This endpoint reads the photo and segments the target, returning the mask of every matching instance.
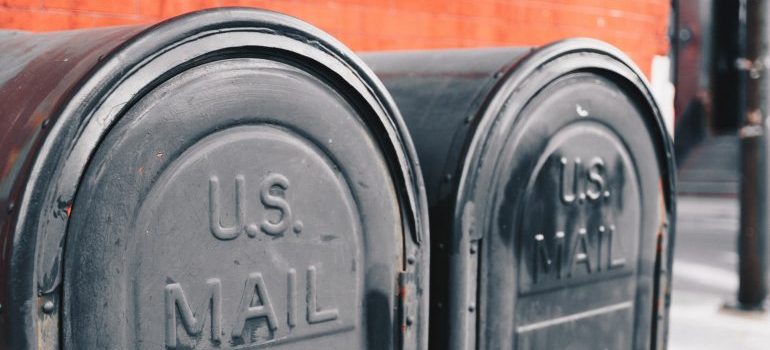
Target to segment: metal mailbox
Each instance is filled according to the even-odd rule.
[[[2,161],[0,230],[0,348],[36,349],[217,348],[310,348],[360,349],[427,348],[427,280],[428,238],[426,202],[419,168],[402,120],[380,83],[349,50],[326,34],[298,20],[272,12],[231,8],[194,13],[149,27],[124,27],[43,34],[4,32],[0,35],[0,157]]]
[[[378,53],[364,55],[364,60],[382,80],[400,108],[415,143],[425,178],[432,232],[430,345],[436,349],[644,349],[664,347],[675,208],[673,150],[659,111],[640,72],[621,52],[605,44],[587,39],[573,39],[536,49],[524,48]]]

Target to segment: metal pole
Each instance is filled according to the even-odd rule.
[[[736,61],[736,65],[747,73],[746,86],[745,115],[740,132],[741,154],[740,230],[738,240],[739,266],[739,275],[738,306],[743,309],[753,310],[762,309],[767,292],[767,276],[766,240],[768,228],[767,211],[768,171],[766,125],[767,115],[770,111],[770,77],[766,68],[768,64],[768,42],[770,35],[768,24],[768,0],[747,0],[742,14],[746,20],[746,56]]]
[[[678,78],[677,74],[678,70],[679,55],[680,47],[684,42],[680,39],[680,11],[679,0],[671,0],[670,3],[671,13],[670,13],[668,33],[669,39],[669,55],[671,63],[671,67],[669,81],[675,86],[677,86]]]
[[[710,86],[712,102],[712,107],[710,125],[713,131],[718,134],[734,134],[740,127],[741,119],[744,113],[744,95],[745,87],[744,78],[745,74],[736,63],[745,53],[745,0],[735,1],[714,0],[712,4],[712,42],[711,49]]]

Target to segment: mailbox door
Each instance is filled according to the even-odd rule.
[[[183,16],[143,30],[128,28],[118,43],[99,37],[116,47],[105,54],[86,53],[77,75],[49,92],[56,101],[40,145],[30,154],[31,172],[23,179],[26,189],[19,203],[15,237],[4,283],[11,307],[8,343],[19,348],[122,348],[216,349],[273,347],[284,348],[425,348],[427,341],[427,264],[427,220],[421,174],[401,119],[380,84],[347,49],[324,33],[296,19],[270,12],[241,9],[220,9]],[[83,42],[121,30],[60,34]],[[78,47],[57,47],[68,40],[53,40],[53,50],[78,51]]]
[[[670,271],[675,215],[673,149],[656,106],[641,74],[620,51],[595,40],[573,39],[542,47],[371,53],[363,56],[394,95],[414,139],[426,176],[432,228],[431,283],[431,345],[451,349],[664,348]]]
[[[313,76],[291,66],[265,60],[244,58],[218,61],[195,67],[163,83],[128,110],[105,138],[89,166],[73,204],[66,247],[65,288],[66,344],[76,347],[126,348],[133,344],[162,343],[168,348],[209,348],[275,344],[287,348],[306,348],[308,340],[328,347],[367,348],[367,327],[392,335],[392,312],[403,239],[398,200],[384,157],[352,107]],[[390,349],[391,338],[385,335],[377,344]]]
[[[579,348],[646,349],[656,342],[659,320],[664,319],[662,286],[667,278],[667,257],[673,208],[671,148],[655,106],[640,76],[613,51],[596,43],[565,42],[540,49],[513,71],[490,104],[494,129],[480,125],[479,130],[496,130],[479,143],[480,154],[471,150],[468,193],[463,202],[472,204],[462,218],[470,223],[458,229],[468,238],[471,251],[460,253],[468,258],[456,260],[458,264],[474,264],[474,245],[480,250],[477,299],[455,300],[472,316],[478,302],[477,335],[473,338],[480,348],[511,348],[522,349]]]

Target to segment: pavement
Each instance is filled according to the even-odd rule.
[[[735,196],[738,192],[740,173],[740,139],[735,135],[722,135],[708,137],[690,152],[684,160],[680,160],[677,187],[679,193],[703,195]]]
[[[765,350],[770,349],[770,313],[741,312],[726,308],[725,304],[734,303],[738,287],[736,243],[739,224],[738,188],[739,183],[740,141],[736,135],[709,136],[680,163],[678,187],[679,191],[677,229],[673,275],[672,305],[670,313],[669,350],[705,350],[718,349]]]
[[[677,234],[675,246],[671,316],[669,332],[669,350],[698,350],[721,349],[765,350],[770,349],[770,314],[734,311],[723,306],[727,303],[734,301],[738,285],[736,244],[738,227],[738,203],[736,197],[723,197],[684,195],[679,197],[678,208]]]

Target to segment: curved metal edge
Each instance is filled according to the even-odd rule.
[[[19,214],[14,233],[14,250],[9,269],[10,275],[29,274],[34,286],[14,286],[9,296],[9,302],[20,306],[11,326],[14,337],[24,337],[28,348],[46,348],[50,345],[56,346],[58,339],[51,339],[49,344],[39,337],[39,306],[48,293],[55,297],[60,279],[52,280],[41,279],[47,274],[61,275],[60,264],[54,265],[55,271],[46,271],[39,263],[40,244],[47,238],[37,228],[47,223],[46,215],[56,211],[63,212],[75,196],[78,184],[92,152],[128,104],[123,105],[111,112],[112,120],[94,120],[93,114],[115,86],[120,85],[125,77],[136,72],[157,53],[172,47],[180,41],[205,33],[216,33],[224,30],[255,29],[269,34],[291,38],[298,43],[295,48],[297,53],[325,67],[334,61],[345,67],[346,71],[336,72],[341,80],[368,102],[379,120],[370,122],[379,123],[389,142],[384,142],[386,159],[396,164],[391,166],[402,206],[402,218],[405,224],[405,251],[402,267],[417,284],[414,291],[398,297],[413,299],[412,305],[419,307],[419,320],[408,322],[416,334],[414,345],[402,344],[404,348],[427,349],[427,325],[428,269],[426,264],[407,264],[407,256],[417,255],[418,261],[429,261],[428,245],[418,243],[428,239],[427,202],[421,172],[414,147],[402,119],[391,97],[377,78],[350,50],[327,34],[312,26],[295,18],[272,12],[241,8],[227,8],[202,11],[178,17],[149,27],[131,39],[118,46],[84,77],[66,105],[59,110],[57,119],[36,158],[19,207]],[[84,138],[94,138],[97,143],[85,154],[74,154],[75,146]],[[86,130],[88,125],[98,125],[98,135],[87,135]],[[58,231],[61,241],[66,233],[66,215],[63,228]],[[47,157],[55,147],[59,149],[59,157]],[[137,94],[126,98],[135,99],[141,97],[141,87],[137,87]],[[75,131],[65,125],[78,125]],[[62,259],[60,246],[57,259]],[[20,250],[15,247],[36,247]],[[56,309],[52,314],[60,314],[60,309]],[[265,48],[275,48],[266,43]],[[314,49],[324,54],[315,54]]]
[[[469,132],[473,135],[467,142],[465,149],[466,155],[458,185],[454,216],[453,241],[470,245],[475,238],[467,229],[468,221],[483,226],[486,219],[480,209],[485,207],[474,201],[476,189],[473,187],[482,161],[486,151],[488,141],[485,137],[493,128],[501,110],[514,93],[545,64],[572,54],[589,53],[601,55],[623,66],[631,75],[615,72],[638,89],[641,96],[645,98],[653,119],[649,121],[657,132],[655,143],[661,161],[665,163],[661,180],[666,217],[661,219],[661,226],[658,233],[660,248],[655,262],[661,261],[665,267],[657,271],[665,281],[654,281],[654,294],[659,300],[653,300],[653,329],[650,340],[653,349],[665,349],[670,301],[671,277],[675,236],[676,204],[676,169],[674,155],[673,141],[666,131],[661,111],[642,72],[627,55],[612,45],[599,40],[588,38],[572,38],[555,42],[539,48],[512,63],[505,74],[490,92],[488,100],[479,108],[480,116],[474,119],[476,123]],[[467,316],[450,317],[457,326],[464,330],[476,329],[478,321],[469,320]],[[466,310],[468,301],[457,299],[449,302],[459,310]],[[598,69],[612,71],[606,67],[584,65],[576,69]],[[451,263],[458,266],[458,271],[464,271],[468,268],[460,266],[467,263],[462,259]],[[465,209],[468,204],[476,208],[471,216]],[[462,338],[460,343],[475,344],[475,340]],[[452,344],[458,349],[465,349],[463,344]],[[475,231],[484,230],[476,226]]]

